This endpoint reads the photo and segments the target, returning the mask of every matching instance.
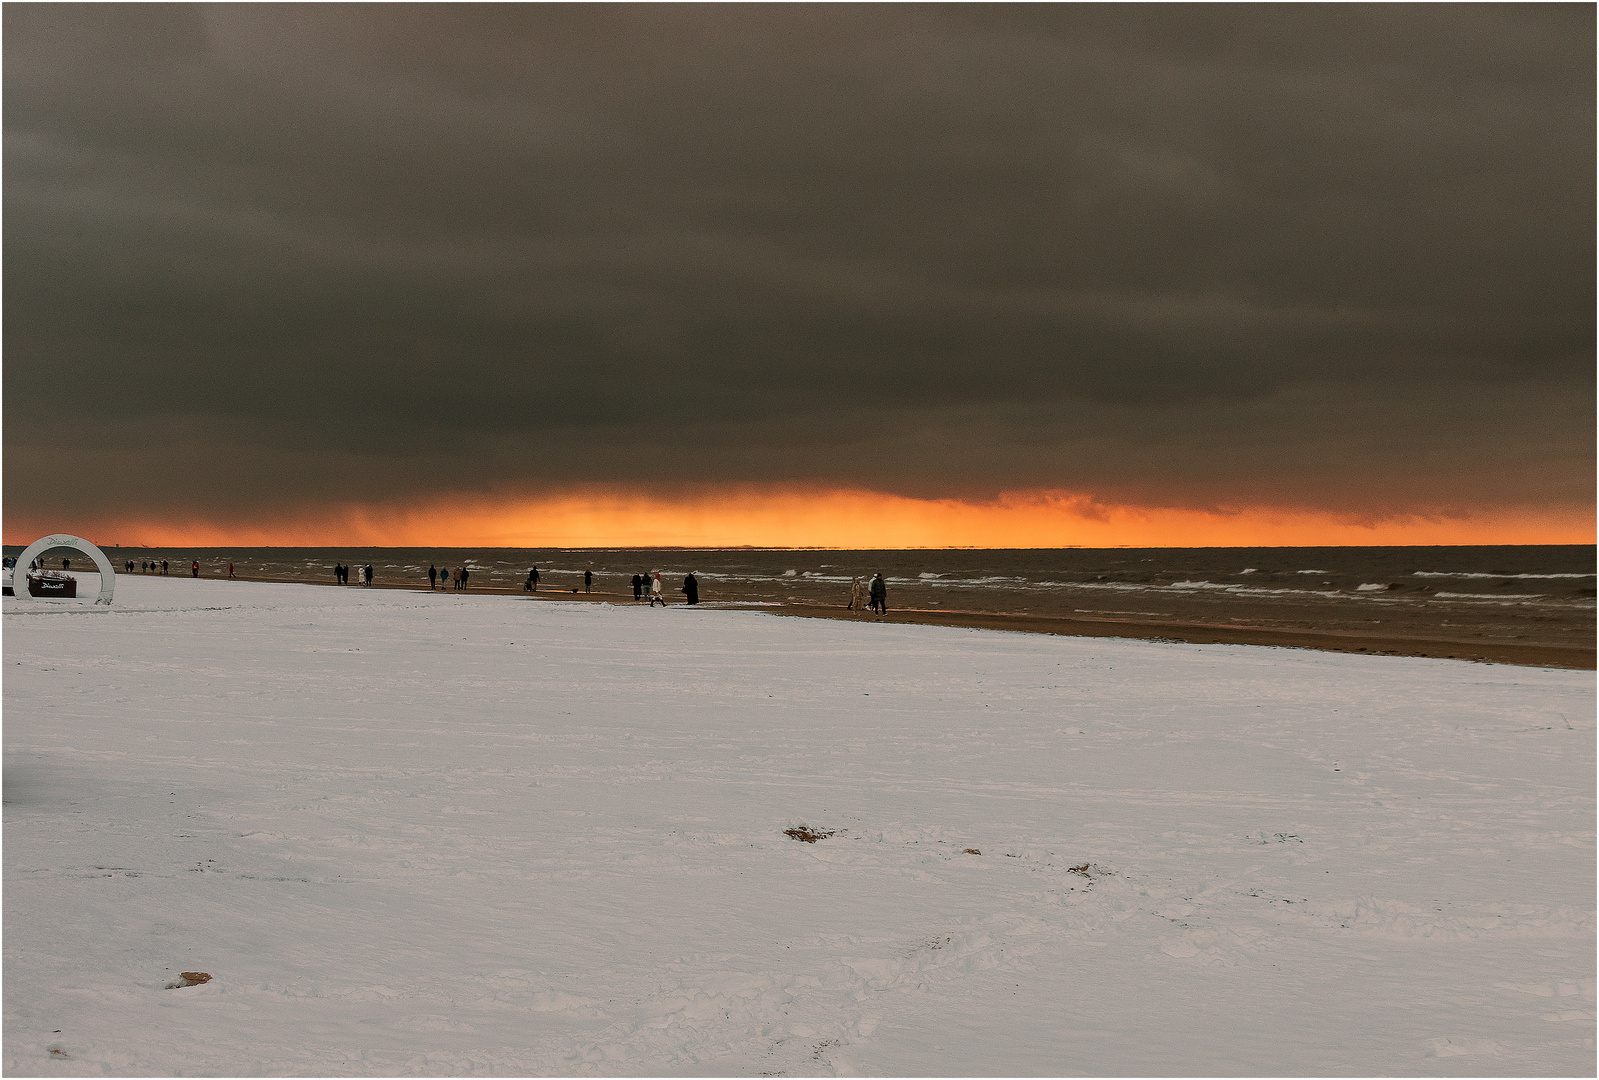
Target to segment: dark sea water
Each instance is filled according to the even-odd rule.
[[[539,567],[542,592],[561,593],[580,586],[585,569],[595,574],[594,591],[631,602],[630,575],[660,570],[667,595],[673,599],[686,571],[698,575],[703,600],[724,605],[846,604],[852,577],[884,573],[892,608],[981,611],[1180,622],[1231,623],[1265,627],[1422,634],[1593,646],[1595,633],[1596,548],[1590,546],[909,550],[337,548],[106,549],[114,563],[168,560],[177,574],[198,559],[207,578],[225,574],[230,560],[240,577],[331,582],[334,563],[372,564],[377,584],[425,583],[428,566],[469,568],[472,589],[519,589],[530,568]]]

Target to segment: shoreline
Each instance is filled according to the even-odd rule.
[[[739,605],[712,600],[698,605],[705,609],[758,611],[789,617],[865,621],[1085,637],[1103,637],[1199,644],[1245,645],[1360,654],[1460,660],[1531,667],[1582,670],[1599,670],[1599,649],[1588,647],[1358,633],[1334,630],[1315,631],[1194,622],[1175,623],[1099,617],[1076,617],[955,610],[893,609],[884,617],[854,614],[844,607],[810,603]],[[477,587],[467,589],[465,595],[502,595],[546,602],[593,602],[636,603],[629,592],[555,592],[548,589],[531,595],[519,589]],[[239,575],[235,580],[357,588],[308,579]],[[374,582],[372,588],[419,592],[442,591],[412,584]],[[673,607],[682,603],[681,598],[673,598]]]
[[[1249,645],[1359,654],[1462,660],[1532,667],[1595,670],[1599,650],[1574,647],[1358,634],[1342,631],[1306,631],[1196,623],[1147,623],[1123,619],[1050,616],[965,611],[891,610],[886,617],[857,616],[846,610],[789,604],[786,609],[764,609],[791,616],[943,626],[1080,637],[1105,637],[1201,644]]]

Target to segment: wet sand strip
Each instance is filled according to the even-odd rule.
[[[1126,638],[1199,644],[1228,644],[1266,646],[1364,654],[1468,660],[1524,666],[1595,670],[1599,649],[1567,646],[1368,635],[1336,631],[1308,631],[1200,624],[1148,623],[1119,619],[1092,619],[963,611],[893,610],[884,619],[868,615],[857,616],[846,609],[801,605],[756,609],[791,616],[987,629],[1072,636]]]
[[[1452,659],[1535,667],[1599,670],[1599,649],[1534,643],[1458,640],[1331,631],[1298,630],[1198,623],[1149,623],[1129,619],[1091,618],[945,610],[892,610],[885,618],[856,614],[843,607],[806,603],[735,605],[706,601],[700,607],[758,611],[785,616],[937,626],[1073,636],[1126,638],[1196,644],[1252,645],[1362,654]],[[546,587],[534,595],[518,589],[473,586],[463,592],[435,589],[453,595],[513,595],[541,601],[635,603],[630,592],[570,592]],[[238,580],[333,585],[330,581],[244,576]],[[426,592],[427,586],[376,583],[371,587]],[[680,596],[668,602],[682,604]]]

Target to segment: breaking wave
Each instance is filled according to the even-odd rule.
[[[1469,579],[1577,579],[1595,577],[1595,573],[1503,573],[1414,571],[1413,576],[1420,577],[1455,577]]]

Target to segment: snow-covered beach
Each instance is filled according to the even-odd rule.
[[[120,580],[114,609],[8,597],[4,610],[4,1071],[8,1074],[968,1074],[1584,1075],[1595,1072],[1595,674],[1448,661],[787,619],[749,612],[530,603],[513,598],[133,577]],[[185,970],[210,974],[203,985],[166,989]],[[785,834],[803,828],[832,834],[810,844]]]

